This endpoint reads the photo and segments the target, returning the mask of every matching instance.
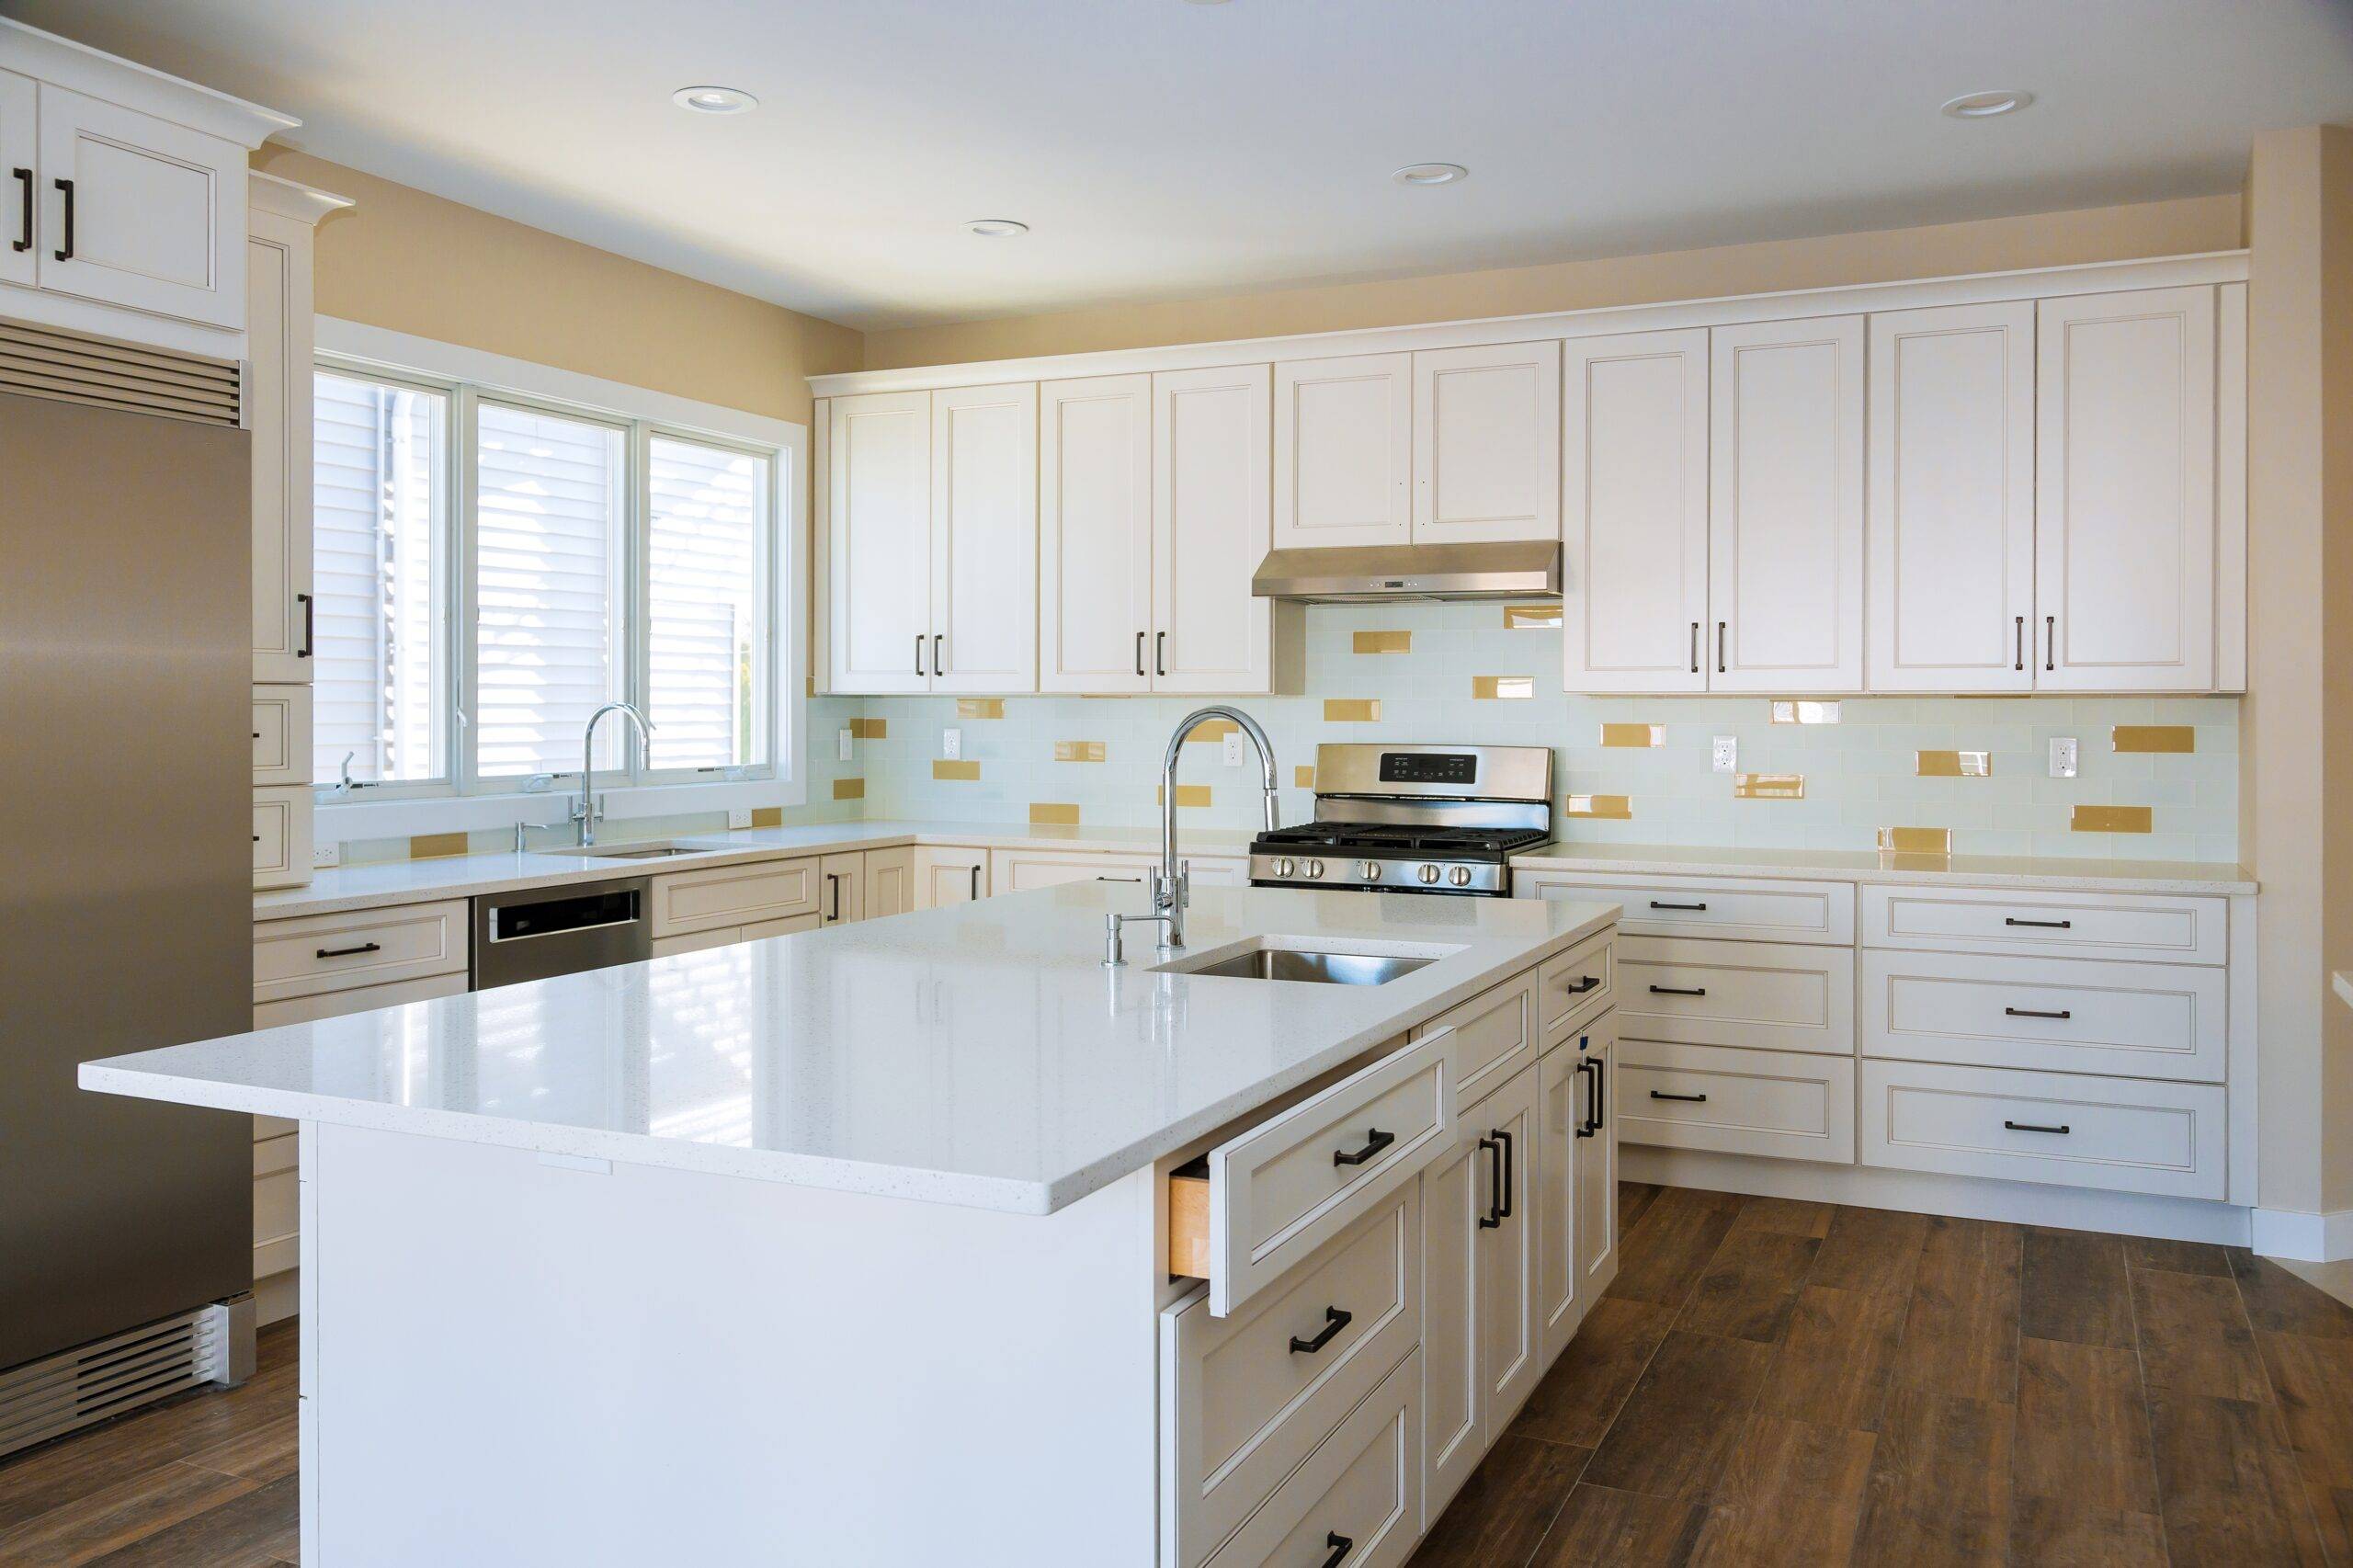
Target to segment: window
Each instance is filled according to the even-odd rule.
[[[314,776],[328,801],[504,794],[575,788],[584,724],[607,701],[633,701],[654,722],[643,752],[625,722],[598,728],[599,789],[782,777],[778,574],[790,562],[777,543],[780,449],[621,410],[596,409],[520,390],[388,370],[337,358],[322,362],[315,382]]]

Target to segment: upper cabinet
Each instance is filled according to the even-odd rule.
[[[2030,691],[2036,535],[2034,484],[2035,396],[2034,305],[2018,301],[1881,313],[1870,322],[1870,688],[1876,691]]]
[[[1151,663],[1155,691],[1254,694],[1272,690],[1271,604],[1251,594],[1251,576],[1269,544],[1270,367],[1258,366],[1166,373],[1154,376],[1153,548],[1154,627]]]
[[[8,178],[5,191],[0,191],[0,227],[7,235],[6,245],[0,245],[0,281],[29,287],[37,283],[38,138],[37,85],[28,77],[0,69],[0,173]]]
[[[2036,687],[2054,690],[2200,690],[2215,685],[2216,298],[2213,288],[2192,287],[2045,300],[2039,304],[2036,607],[2041,636]]]
[[[1548,341],[1422,352],[1414,355],[1414,540],[1420,544],[1559,538],[1561,344]]]
[[[1141,374],[1046,382],[1040,388],[1040,689],[1051,692],[1113,693],[1149,691],[1153,594],[1153,377]]]
[[[873,393],[831,400],[827,447],[830,680],[832,690],[846,693],[904,693],[928,690],[931,654],[932,393]]]
[[[1395,545],[1410,541],[1413,517],[1413,355],[1399,353],[1284,362],[1274,366],[1273,547],[1279,549]]]
[[[309,683],[313,678],[313,263],[314,224],[348,201],[264,174],[250,176],[245,267],[248,372],[244,383],[245,424],[252,437],[253,574],[252,630],[253,679],[259,684]]]
[[[961,693],[1025,691],[1036,689],[1038,390],[1035,383],[1021,382],[932,393],[930,586],[933,629],[931,690]]]

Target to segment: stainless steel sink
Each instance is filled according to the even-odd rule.
[[[733,847],[731,844],[704,840],[681,839],[626,842],[584,847],[574,846],[549,846],[532,852],[551,856],[620,860],[648,860],[709,853]]]
[[[1368,941],[1350,949],[1311,945],[1313,939],[1259,937],[1154,966],[1155,971],[1197,976],[1347,985],[1377,985],[1389,983],[1461,949],[1456,947]]]

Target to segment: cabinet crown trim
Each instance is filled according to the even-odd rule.
[[[198,131],[255,148],[272,136],[301,125],[296,118],[168,74],[12,19],[0,17],[0,65],[62,87],[173,121]]]

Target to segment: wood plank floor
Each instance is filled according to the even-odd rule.
[[[2244,1250],[1625,1184],[1620,1278],[1415,1557],[1415,1568],[1561,1568],[1569,1564],[2353,1564],[2353,1309]]]
[[[1626,1184],[1620,1277],[1415,1558],[1423,1568],[1550,1568],[1586,1563],[2337,1564],[2353,1568],[2353,1309],[2245,1251]],[[0,1461],[0,1566],[265,1568],[297,1562],[295,1338],[290,1324],[263,1332],[256,1376],[238,1390],[202,1392]]]

